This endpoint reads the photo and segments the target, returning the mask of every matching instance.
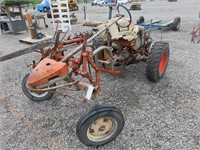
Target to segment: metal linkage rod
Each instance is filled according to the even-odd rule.
[[[103,32],[115,23],[119,20],[121,19],[121,17],[117,17],[117,18],[114,19],[116,20],[112,20],[114,21],[110,23],[106,26],[91,37],[87,40],[87,44],[88,43],[90,42]],[[80,51],[83,45],[82,43],[81,45],[76,48],[76,49],[65,56],[61,61],[64,62],[65,61],[72,56]]]

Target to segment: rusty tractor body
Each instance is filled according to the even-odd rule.
[[[33,68],[31,72],[25,76],[22,82],[22,89],[25,95],[30,99],[36,101],[40,101],[50,99],[53,95],[55,93],[70,97],[85,103],[88,100],[92,99],[95,105],[92,109],[82,116],[77,123],[77,128],[76,130],[79,140],[86,145],[91,146],[96,146],[103,145],[115,139],[119,135],[123,128],[124,124],[124,120],[122,112],[114,106],[106,105],[99,105],[97,96],[100,92],[100,73],[101,71],[113,74],[117,74],[121,73],[119,66],[124,66],[141,61],[147,61],[147,78],[152,81],[155,82],[159,81],[162,77],[166,69],[169,56],[169,44],[162,41],[157,42],[151,47],[152,40],[142,27],[133,25],[132,22],[130,12],[123,6],[118,6],[116,9],[123,8],[129,13],[129,19],[123,18],[124,15],[119,14],[114,18],[110,20],[105,24],[100,25],[95,33],[91,32],[76,35],[72,38],[68,37],[66,40],[60,41],[60,31],[57,31],[55,35],[55,40],[54,44],[46,48],[40,48],[41,58],[37,64],[34,60],[32,66]],[[68,87],[68,90],[74,89],[78,91],[82,90],[86,91],[86,96],[81,99],[70,95],[66,93],[59,93],[58,89]],[[88,80],[88,82],[84,82],[75,76],[79,76]]]

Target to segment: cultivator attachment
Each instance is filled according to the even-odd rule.
[[[57,88],[69,86],[71,87],[75,87],[76,91],[82,89],[87,91],[86,97],[83,99],[90,99],[94,95],[98,94],[100,91],[100,71],[102,71],[113,74],[118,74],[121,72],[114,69],[114,64],[112,60],[110,62],[110,69],[103,68],[98,66],[94,61],[95,55],[101,51],[105,50],[108,54],[112,58],[111,54],[112,55],[110,47],[105,46],[101,46],[94,50],[88,50],[89,45],[88,44],[118,20],[121,18],[119,17],[112,22],[104,28],[96,33],[90,32],[85,32],[76,34],[71,39],[70,35],[67,39],[60,40],[60,31],[55,32],[55,40],[54,44],[45,51],[42,47],[40,50],[42,57],[38,63],[33,63],[33,69],[27,79],[26,87],[30,92],[34,92],[38,94],[42,92],[50,92]],[[79,75],[84,78],[88,79],[89,83],[85,83],[79,80],[72,78],[72,74]],[[61,85],[54,85],[61,81],[66,80],[68,82]],[[80,45],[74,49],[70,51],[69,47],[76,45]],[[80,53],[79,57],[75,57],[76,53]],[[91,70],[94,70],[95,75],[92,74]],[[67,55],[63,54],[67,51]],[[51,87],[52,85],[56,86]]]

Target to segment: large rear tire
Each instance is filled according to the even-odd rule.
[[[151,49],[151,53],[148,59],[147,64],[146,73],[147,79],[148,79],[153,82],[158,82],[163,76],[166,70],[168,64],[169,58],[169,54],[170,50],[169,45],[167,42],[159,41],[160,42],[155,42]]]
[[[98,146],[103,145],[112,141],[120,134],[123,128],[124,124],[124,120],[122,112],[120,110],[113,106],[105,105],[98,105],[93,108],[88,112],[82,116],[81,117],[77,123],[77,130],[76,128],[77,135],[80,141],[84,144],[88,146]]]

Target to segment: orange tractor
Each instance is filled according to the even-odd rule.
[[[97,97],[100,92],[100,73],[101,71],[113,74],[118,74],[122,72],[117,68],[120,66],[124,66],[141,61],[147,62],[146,74],[149,80],[155,82],[159,81],[164,75],[169,59],[169,44],[162,41],[155,42],[152,47],[152,40],[148,33],[146,33],[143,27],[133,25],[130,13],[126,7],[122,6],[117,7],[120,13],[120,9],[125,9],[128,13],[128,18],[119,13],[105,24],[99,26],[96,32],[92,32],[78,35],[73,38],[67,38],[67,40],[60,41],[60,31],[56,31],[55,42],[51,47],[39,49],[42,57],[37,64],[34,60],[32,66],[33,68],[31,72],[25,76],[22,82],[22,89],[25,95],[30,99],[34,101],[49,100],[55,93],[77,99],[84,103],[88,100],[93,100],[95,106],[86,113],[81,116],[77,123],[77,127],[76,131],[78,137],[81,142],[88,146],[96,146],[103,145],[115,139],[122,131],[124,124],[124,118],[122,112],[114,106],[108,105],[99,105],[98,97]],[[68,87],[67,90],[74,89],[78,91],[82,90],[86,91],[86,96],[82,99],[63,93],[59,92],[58,88]],[[88,83],[76,78],[77,74],[78,75],[88,80]],[[76,44],[81,44],[71,51],[69,47]]]

